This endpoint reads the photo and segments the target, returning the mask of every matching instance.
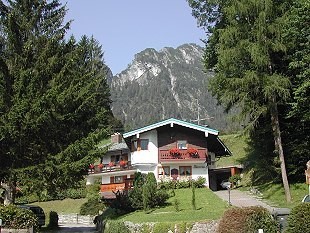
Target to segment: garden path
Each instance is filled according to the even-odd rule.
[[[239,207],[256,206],[261,206],[267,209],[271,212],[277,208],[272,206],[271,206],[266,203],[262,200],[255,196],[238,190],[232,189],[234,190],[230,190],[230,196],[228,190],[222,190],[213,192],[219,197],[225,201],[229,202],[229,198],[230,200],[231,205]]]

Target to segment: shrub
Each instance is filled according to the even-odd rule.
[[[288,233],[301,233],[310,232],[310,203],[301,203],[293,208],[288,218],[288,224],[285,232]]]
[[[124,222],[113,220],[109,220],[105,225],[105,227],[103,231],[103,233],[130,233],[129,229],[125,226]]]
[[[175,228],[174,224],[175,225],[174,223],[169,223],[159,222],[161,223],[157,223],[154,225],[153,232],[154,233],[162,233],[171,231],[174,232],[174,226]]]
[[[127,193],[128,192],[124,192],[116,191],[115,194],[116,198],[111,202],[110,207],[116,209],[122,210],[124,212],[129,212],[133,210],[132,204]]]
[[[154,201],[154,205],[157,206],[161,206],[165,205],[166,202],[169,198],[169,194],[164,190],[157,190],[155,194]]]
[[[229,183],[230,181],[233,185],[234,186],[239,186],[237,185],[241,182],[241,178],[240,174],[236,174],[234,175],[229,178]]]
[[[180,210],[180,203],[178,199],[176,197],[174,200],[174,207],[176,212],[179,212]]]
[[[142,193],[143,207],[144,210],[148,210],[156,206],[155,199],[157,188],[157,182],[154,173],[151,172],[147,174],[145,182],[142,189]]]
[[[131,205],[133,209],[143,209],[142,192],[142,188],[138,187],[134,187],[133,189],[128,192],[128,197],[130,201],[133,204]]]
[[[101,211],[106,207],[104,203],[100,202],[98,198],[91,198],[93,199],[88,199],[88,201],[81,206],[80,210],[80,214],[83,215],[97,215],[99,211]]]
[[[240,208],[234,207],[227,210],[222,217],[219,223],[218,229],[218,233],[249,233],[256,232],[260,229],[264,229],[264,233],[278,233],[278,225],[271,215],[268,210],[262,207],[256,206],[252,207],[248,207]]]
[[[204,188],[205,186],[206,180],[207,179],[201,176],[200,175],[197,179],[192,181],[195,187],[198,188]]]
[[[0,217],[2,220],[5,227],[7,228],[20,229],[29,228],[33,226],[35,231],[37,231],[37,218],[34,213],[30,210],[19,208],[16,206],[12,204],[13,205],[4,206],[0,206]]]
[[[195,187],[196,186],[192,185],[192,203],[191,201],[193,210],[196,210],[196,204],[195,191]]]

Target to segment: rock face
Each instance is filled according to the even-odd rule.
[[[215,99],[208,90],[208,84],[211,77],[212,79],[212,72],[205,72],[202,64],[203,48],[194,44],[185,44],[176,48],[166,47],[159,51],[149,48],[137,54],[131,64],[126,69],[109,80],[109,84],[111,88],[112,110],[115,116],[124,123],[126,130],[137,128],[165,119],[172,117],[204,125],[221,130],[228,130],[232,125],[228,123],[227,116],[224,112],[222,107],[218,106]]]

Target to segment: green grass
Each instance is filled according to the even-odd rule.
[[[178,222],[182,221],[189,222],[219,219],[227,208],[227,203],[220,199],[210,190],[206,188],[202,188],[200,189],[196,189],[195,195],[196,197],[196,210],[193,210],[191,202],[192,200],[192,189],[181,189],[175,190],[175,196],[170,198],[168,201],[168,205],[164,207],[158,208],[148,212],[138,211],[124,215],[119,217],[118,220],[125,221],[130,221],[135,223],[150,222]],[[173,203],[176,198],[179,200],[179,205],[180,211],[177,212]]]
[[[73,213],[79,213],[81,205],[87,201],[86,197],[81,199],[71,199],[57,200],[45,202],[36,202],[31,204],[36,205],[37,205],[43,208],[44,212],[48,215],[50,211],[54,211],[58,213],[62,213],[66,214]]]
[[[232,153],[233,156],[225,157],[222,158],[216,162],[216,167],[221,167],[235,165],[241,164],[239,159],[243,159],[246,155],[246,148],[247,146],[246,141],[247,137],[245,135],[239,134],[229,134],[231,135],[226,135],[220,136],[220,138],[229,149]]]
[[[290,186],[290,190],[292,198],[292,202],[291,203],[287,203],[286,201],[284,189],[282,185],[283,184],[278,184],[266,183],[266,184],[258,186],[259,191],[263,194],[263,198],[267,200],[267,202],[279,207],[292,208],[297,205],[300,204],[302,200],[305,195],[309,194],[309,190],[308,185],[304,183],[300,183],[292,184]]]

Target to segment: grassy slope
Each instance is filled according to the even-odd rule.
[[[86,197],[82,199],[71,199],[57,200],[45,202],[35,202],[30,204],[41,206],[39,207],[42,207],[47,217],[49,216],[50,211],[54,211],[58,213],[58,214],[62,213],[66,214],[73,213],[80,213],[80,209],[81,205],[87,201]]]
[[[246,136],[239,134],[229,134],[231,135],[226,135],[220,136],[220,138],[229,149],[232,152],[233,156],[225,157],[224,157],[217,161],[217,167],[220,167],[234,165],[239,165],[240,161],[239,160],[245,157],[246,153],[246,145],[247,147],[246,140]]]
[[[267,200],[271,204],[275,206],[291,208],[295,206],[300,203],[304,196],[309,193],[308,186],[304,183],[291,184],[290,187],[292,199],[292,203],[286,203],[285,195],[284,190],[282,184],[275,184],[271,182],[255,187],[263,194],[263,198]],[[224,135],[220,137],[225,144],[232,152],[233,156],[229,157],[221,158],[217,163],[217,167],[227,166],[240,164],[239,160],[246,157],[246,146],[247,148],[246,140],[246,136],[238,134],[232,134],[230,135]],[[250,188],[245,187],[244,190],[248,190]]]
[[[196,201],[196,210],[193,210],[191,202],[192,200],[192,189],[183,189],[175,190],[175,197],[171,197],[168,201],[168,205],[164,207],[158,208],[154,210],[149,212],[139,211],[134,212],[120,217],[119,220],[125,221],[140,222],[179,222],[184,221],[188,222],[209,220],[216,219],[220,218],[227,207],[227,203],[217,197],[213,192],[206,188],[196,189],[195,193]],[[175,199],[178,199],[180,211],[177,212],[175,209],[174,202]]]

